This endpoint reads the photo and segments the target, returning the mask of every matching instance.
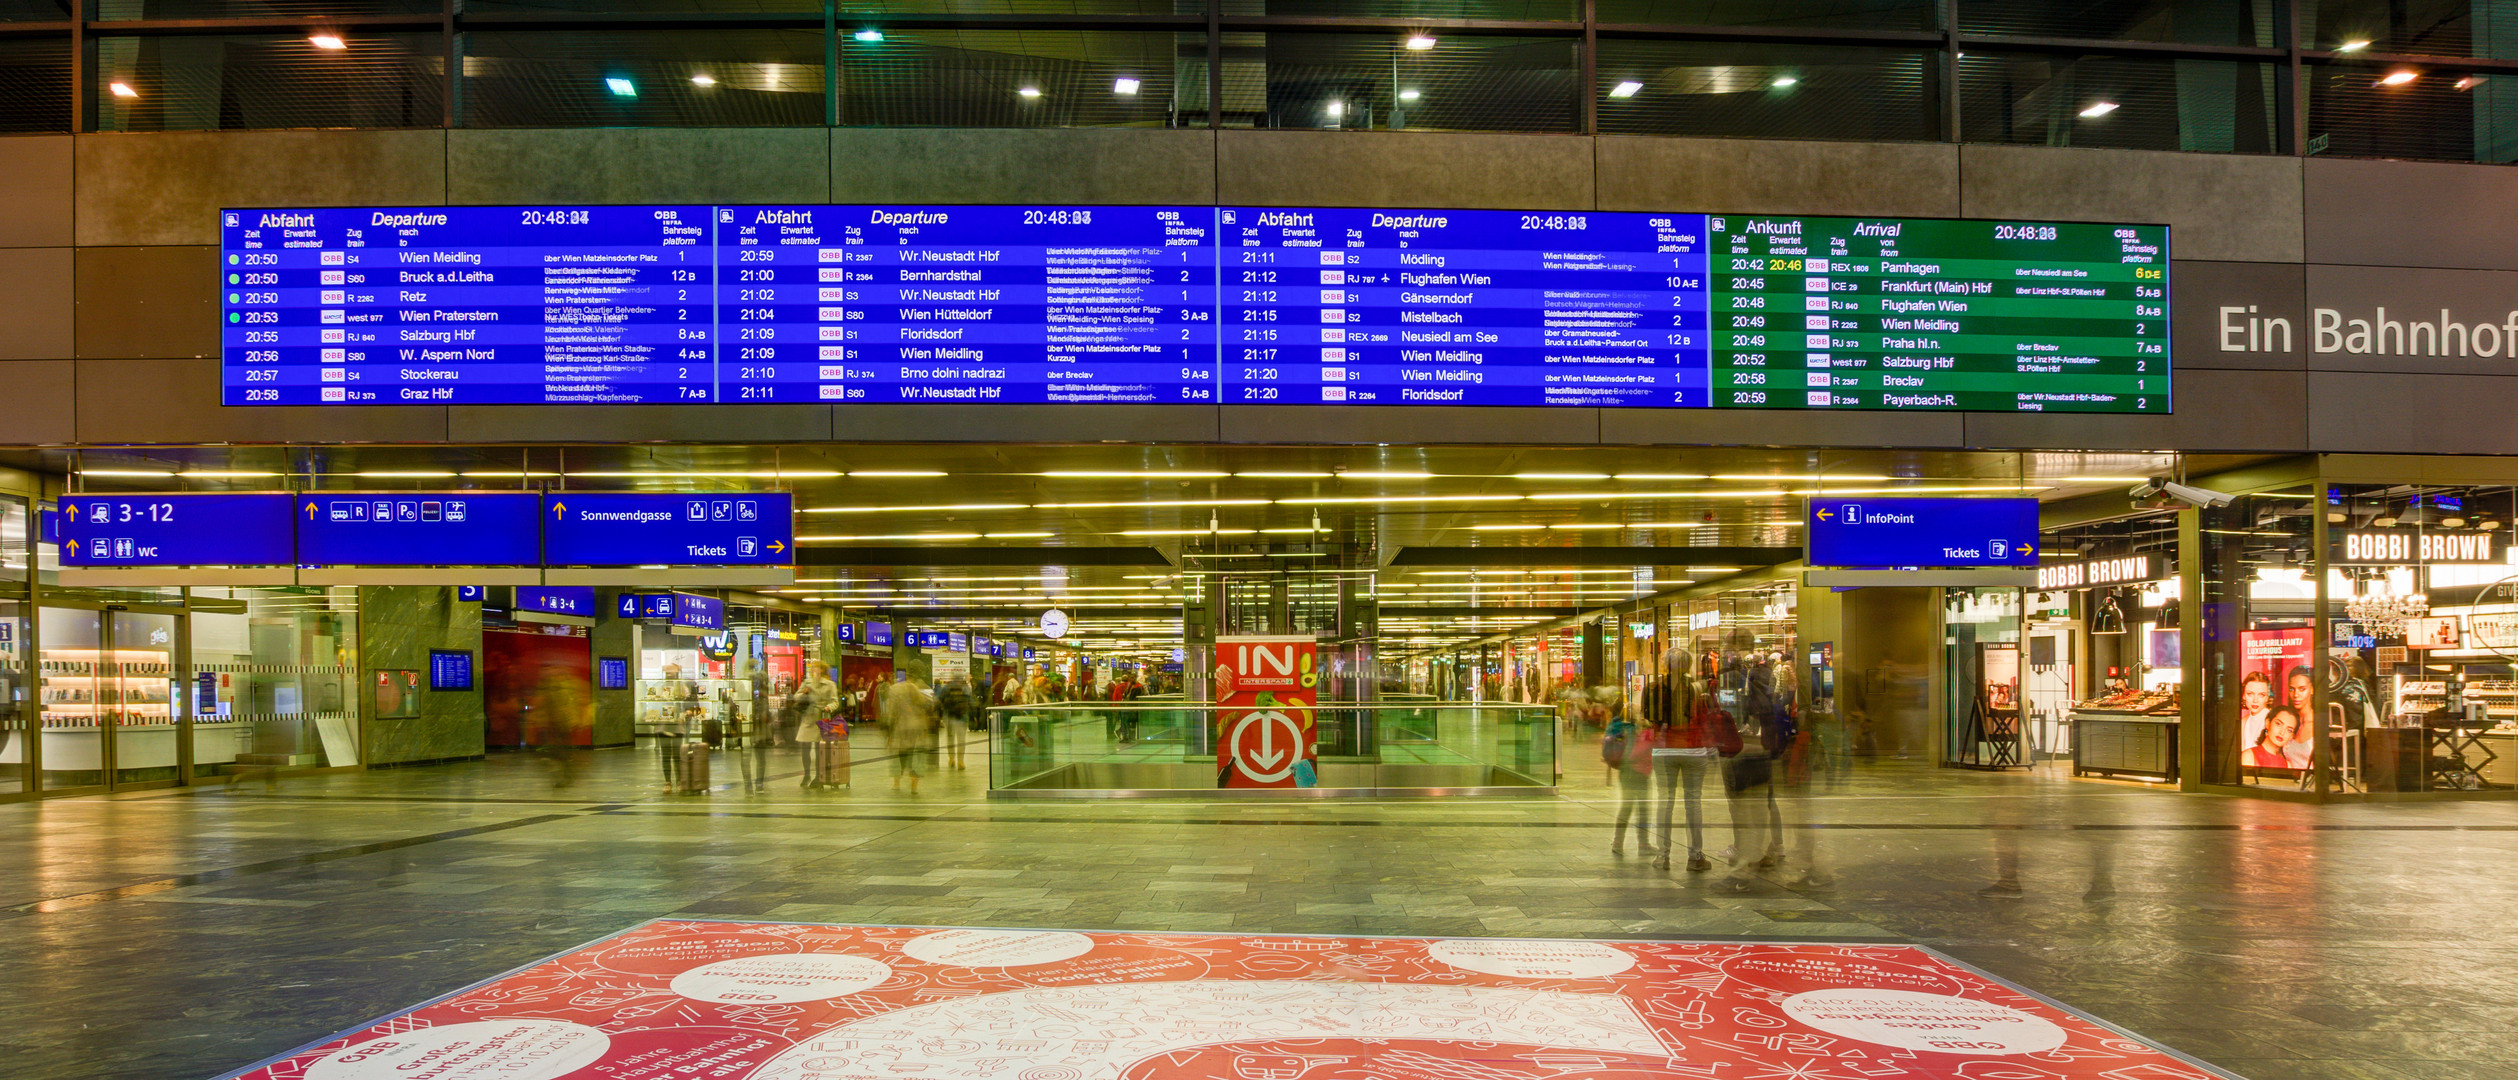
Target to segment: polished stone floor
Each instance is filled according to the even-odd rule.
[[[463,764],[0,806],[0,965],[17,988],[0,1006],[0,1074],[16,1078],[206,1078],[655,916],[679,915],[912,924],[1555,937],[1687,937],[1920,942],[2253,1080],[2315,1077],[2461,1080],[2518,1076],[2518,804],[2409,803],[2329,807],[2192,795],[2066,778],[2058,772],[1984,774],[1881,761],[1825,787],[1784,787],[1785,861],[1750,881],[1726,882],[1719,855],[1731,840],[1719,786],[1707,795],[1712,873],[1655,870],[1647,858],[1609,852],[1612,793],[1597,768],[1571,767],[1560,798],[1276,803],[988,801],[982,755],[898,793],[875,740],[861,734],[852,790],[799,791],[793,755],[780,757],[766,792],[746,793],[731,755],[721,755],[709,795],[663,795],[653,751],[595,751],[564,788],[543,760],[514,754]]]

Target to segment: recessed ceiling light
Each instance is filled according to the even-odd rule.
[[[867,43],[877,43],[885,40],[884,32],[874,28],[864,28],[855,32],[853,36],[856,41]]]
[[[606,86],[611,94],[621,97],[637,97],[637,90],[635,85],[630,79],[617,77],[609,77],[604,80]]]
[[[1643,88],[1643,84],[1636,81],[1629,80],[1619,82],[1608,91],[1608,97],[1623,99],[1632,97]]]
[[[691,76],[690,80],[693,84],[704,87],[716,85],[717,81],[712,75],[705,73],[701,73]]]
[[[1412,102],[1418,100],[1421,96],[1420,91],[1413,89],[1407,89],[1400,92],[1398,96],[1400,101],[1407,102]]]
[[[1784,75],[1774,79],[1771,85],[1776,88],[1787,88],[1797,85],[1798,80],[1796,76]]]
[[[1439,40],[1432,36],[1420,34],[1409,38],[1405,43],[1407,49],[1414,51],[1426,51],[1435,48]]]
[[[2342,43],[2336,47],[2335,52],[2354,52],[2364,50],[2372,44],[2371,40],[2363,39],[2355,39]]]
[[[2484,76],[2469,75],[2459,79],[2453,84],[2453,88],[2459,91],[2466,91],[2471,89],[2475,86],[2487,81]]]
[[[1113,86],[1114,93],[1122,95],[1134,95],[1138,93],[1140,88],[1140,81],[1134,78],[1121,77],[1115,80]]]
[[[114,81],[109,84],[109,89],[113,96],[129,99],[139,96],[136,90],[126,83],[121,81]]]
[[[1041,92],[1038,88],[1030,86],[1024,86],[1017,89],[1018,96],[1027,99],[1036,99],[1041,96]]]
[[[2096,118],[2104,116],[2117,110],[2119,106],[2112,102],[2101,101],[2092,104],[2079,111],[2078,115],[2083,118]]]
[[[308,41],[314,47],[327,50],[346,50],[346,43],[339,35],[328,33],[317,33],[309,36]]]
[[[2411,70],[2396,70],[2389,73],[2377,80],[2376,85],[2387,86],[2402,86],[2415,82],[2419,77],[2419,73]]]

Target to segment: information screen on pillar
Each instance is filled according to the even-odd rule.
[[[2168,229],[2158,225],[1745,215],[1310,208],[1055,206],[676,206],[236,209],[222,212],[223,401],[230,405],[845,403],[1341,404],[2123,412],[2169,412]]]

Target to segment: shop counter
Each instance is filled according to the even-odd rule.
[[[2077,711],[2073,713],[2073,775],[2132,776],[2174,782],[2178,773],[2179,718],[2174,715]]]

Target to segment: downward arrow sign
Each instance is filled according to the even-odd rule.
[[[1261,769],[1271,771],[1284,759],[1284,753],[1276,750],[1273,744],[1273,734],[1277,727],[1272,717],[1262,721],[1258,752],[1251,756],[1251,761]]]

